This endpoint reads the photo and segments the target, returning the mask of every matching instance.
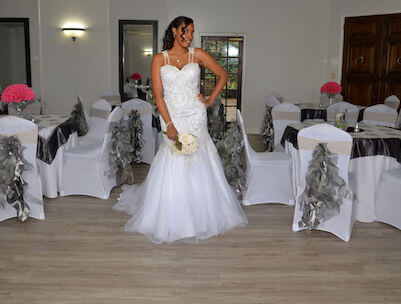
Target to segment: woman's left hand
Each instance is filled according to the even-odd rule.
[[[207,106],[209,106],[209,100],[205,98],[203,94],[199,93],[198,95],[198,99]]]

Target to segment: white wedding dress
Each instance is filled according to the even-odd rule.
[[[193,47],[189,50],[189,63],[180,70],[169,62],[168,54],[164,50],[165,65],[161,67],[161,75],[164,92],[164,98],[171,118],[179,134],[189,133],[198,136],[198,148],[194,155],[188,156],[180,156],[171,152],[170,147],[171,141],[165,137],[152,163],[145,181],[138,185],[124,186],[118,202],[112,209],[124,211],[133,216],[125,225],[126,231],[136,231],[144,234],[150,240],[155,243],[169,243],[179,240],[194,242],[217,235],[238,226],[245,226],[248,221],[234,193],[227,182],[219,155],[208,133],[207,126],[206,106],[198,100],[200,68],[198,64],[193,62]],[[161,118],[162,129],[166,128]]]

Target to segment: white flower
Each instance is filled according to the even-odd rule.
[[[198,140],[196,136],[195,135],[186,133],[187,134],[179,134],[174,142],[171,143],[171,149],[174,154],[181,155],[190,155],[194,154],[197,150],[198,146]]]

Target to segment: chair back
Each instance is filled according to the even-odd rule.
[[[31,121],[15,116],[6,116],[1,118],[0,119],[0,135],[5,136],[10,136],[14,135],[18,137],[22,144],[22,156],[26,161],[30,163],[31,167],[30,169],[23,172],[22,176],[27,183],[24,189],[24,198],[28,198],[27,203],[34,201],[38,203],[38,205],[31,209],[32,215],[37,218],[44,218],[43,203],[41,179],[40,178],[37,167],[36,151],[37,151],[38,130],[37,126]]]
[[[269,95],[268,95],[266,99],[266,104],[268,107],[272,107],[276,106],[280,104],[280,102],[275,96]]]
[[[363,117],[363,123],[379,125],[383,126],[394,127],[397,119],[397,112],[393,109],[384,104],[376,104],[378,105],[371,106],[365,109]]]
[[[390,95],[392,96],[388,96],[384,101],[384,104],[388,106],[398,112],[398,110],[400,103],[400,99],[395,95]]]
[[[300,122],[301,116],[301,111],[299,107],[293,104],[285,102],[276,106],[272,109],[272,113],[274,133],[274,145],[276,148],[280,145],[283,134],[285,129],[288,125],[293,123]]]
[[[107,120],[106,127],[104,133],[104,138],[102,146],[102,153],[101,151],[102,158],[108,150],[109,148],[109,144],[112,138],[112,132],[115,125],[117,123],[123,118],[123,112],[121,108],[120,107],[116,107],[110,114]]]
[[[121,102],[121,97],[119,92],[111,90],[105,90],[100,97],[100,99],[106,100],[108,102],[112,105],[116,104]]]
[[[346,111],[346,121],[349,122],[357,122],[359,111],[358,107],[350,103],[343,101],[339,102],[338,102],[331,105],[327,108],[327,121],[336,121],[336,113],[340,113]]]
[[[307,185],[306,175],[313,157],[313,153],[316,147],[320,143],[326,143],[329,151],[337,158],[335,164],[338,169],[338,176],[344,180],[346,189],[349,191],[349,181],[348,177],[349,171],[350,154],[352,149],[352,137],[347,133],[329,124],[318,124],[301,130],[297,135],[298,141],[300,168],[300,176],[297,190],[296,205],[294,210],[293,227],[293,231],[299,231],[307,228],[298,226],[301,221],[305,223],[303,219],[305,210],[308,216],[313,216],[313,207],[309,206],[302,206],[302,196],[305,190],[315,189],[316,185]],[[349,241],[352,231],[353,224],[355,219],[354,214],[355,208],[350,193],[339,193],[336,195],[342,195],[343,203],[339,207],[340,211],[332,216],[325,214],[329,217],[324,219],[314,228],[316,229],[331,232],[345,241]],[[318,183],[320,178],[318,173],[308,178],[308,182],[315,183],[309,179],[316,177],[316,183]],[[305,220],[309,221],[314,221],[313,217]],[[319,211],[317,209],[316,217]],[[327,206],[330,208],[335,206]]]
[[[85,109],[83,98],[78,93],[77,98],[77,103],[81,104],[83,109],[85,118],[88,124],[88,126],[89,128],[90,118],[86,110]]]
[[[301,176],[300,183],[300,188],[298,193],[302,193],[306,185],[305,176],[309,166],[309,162],[311,161],[313,152],[316,146],[320,143],[326,143],[329,151],[338,156],[337,165],[339,169],[339,176],[343,178],[348,186],[348,170],[350,158],[350,154],[352,149],[352,137],[347,133],[331,125],[323,123],[324,124],[318,124],[301,130],[297,136],[301,167],[300,176]]]
[[[395,128],[400,129],[401,129],[401,111],[399,111],[398,117],[395,124]]]
[[[283,98],[281,94],[276,91],[271,91],[268,95],[268,96],[272,96],[274,97],[281,103],[283,102]]]
[[[239,125],[244,141],[244,146],[246,162],[247,168],[252,166],[252,159],[254,159],[254,154],[256,153],[251,146],[248,140],[247,134],[245,128],[243,118],[241,114],[240,110],[237,109],[237,124]]]
[[[140,118],[143,125],[143,130],[142,137],[144,144],[141,150],[141,162],[151,163],[154,157],[155,153],[155,136],[153,132],[152,121],[153,112],[153,108],[151,104],[141,99],[137,98],[134,98],[127,101],[122,104],[122,108],[125,120],[128,119],[128,115],[132,110],[136,110],[140,114]]]
[[[93,104],[90,112],[89,127],[88,132],[85,137],[94,140],[101,140],[103,139],[106,126],[108,117],[109,117],[111,110],[111,105],[106,101],[101,99],[97,101]]]

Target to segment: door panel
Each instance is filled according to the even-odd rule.
[[[377,88],[379,79],[382,47],[382,20],[380,16],[366,16],[364,17],[351,17],[345,19],[344,30],[343,68],[342,77],[343,94],[346,101],[356,104],[368,106],[377,103],[378,97]]]
[[[383,40],[384,48],[382,62],[382,71],[380,81],[380,100],[384,100],[387,96],[396,95],[401,99],[401,14],[396,14],[392,15],[384,16],[384,36]]]

